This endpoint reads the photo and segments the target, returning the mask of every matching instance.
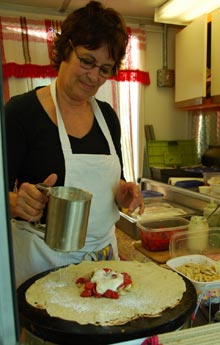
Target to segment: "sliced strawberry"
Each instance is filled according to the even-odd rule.
[[[80,277],[76,280],[76,284],[85,284],[88,280],[88,279],[84,277]]]
[[[85,289],[89,290],[93,290],[93,289],[96,285],[97,284],[90,281],[86,281],[84,287]]]
[[[112,293],[113,291],[108,289],[108,290],[105,291],[104,296],[104,297],[108,298],[112,298]]]
[[[118,292],[114,291],[112,291],[112,298],[114,299],[118,299],[119,297],[119,296]]]
[[[87,289],[83,290],[81,294],[79,295],[82,297],[91,297],[92,295],[92,290],[85,290]]]
[[[132,280],[130,275],[124,272],[122,273],[124,277],[124,285],[128,285],[132,284]]]
[[[93,289],[92,293],[94,297],[99,298],[101,298],[103,295],[99,293],[95,290]]]
[[[118,299],[119,298],[119,294],[115,291],[113,291],[109,289],[105,291],[107,292],[104,293],[104,297],[114,299]]]

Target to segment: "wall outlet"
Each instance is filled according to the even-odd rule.
[[[163,69],[159,69],[157,72],[157,86],[160,87],[173,87],[175,84],[175,71],[170,69],[164,68]]]

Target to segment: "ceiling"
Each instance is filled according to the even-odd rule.
[[[0,0],[0,8],[12,11],[18,11],[47,14],[56,15],[65,15],[75,9],[83,6],[88,3],[89,0],[13,0],[13,6],[11,0]],[[101,2],[107,6],[111,7],[120,12],[123,16],[128,17],[142,17],[146,18],[153,19],[154,15],[154,9],[164,3],[167,0],[102,0]]]

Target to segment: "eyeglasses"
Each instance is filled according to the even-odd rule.
[[[88,70],[90,70],[96,67],[99,68],[99,74],[104,78],[109,78],[116,73],[115,64],[114,66],[104,65],[97,65],[95,59],[91,57],[87,57],[79,56],[76,49],[73,45],[71,40],[69,40],[71,46],[74,51],[75,51],[76,55],[80,62],[80,66],[85,69]]]

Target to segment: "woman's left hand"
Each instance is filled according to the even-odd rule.
[[[144,209],[144,200],[138,185],[132,182],[126,182],[122,180],[121,180],[118,188],[116,194],[115,199],[118,206],[129,209],[127,211],[132,213],[138,206],[139,208],[139,212],[137,212],[141,215],[143,213]]]

